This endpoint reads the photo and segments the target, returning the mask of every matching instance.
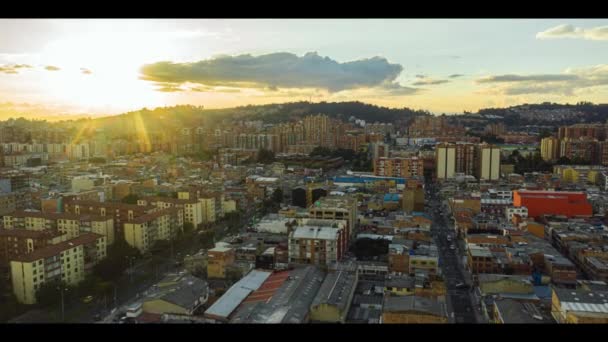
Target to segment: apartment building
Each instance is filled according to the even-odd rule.
[[[64,202],[64,210],[66,213],[70,213],[78,215],[96,215],[106,217],[113,217],[114,233],[115,238],[125,238],[123,223],[140,216],[159,210],[156,206],[142,206],[133,204],[129,204],[108,202],[100,202],[77,200],[72,200]]]
[[[30,211],[18,211],[5,215],[3,219],[5,229],[13,229],[37,231],[52,230],[57,230],[62,234],[67,234],[68,239],[74,238],[84,232],[91,232],[106,236],[108,245],[113,244],[115,239],[114,222],[113,217],[84,214],[62,213],[57,213]]]
[[[85,279],[85,275],[90,272],[93,266],[106,257],[107,249],[105,237],[94,233],[85,233],[75,238],[62,241],[34,251],[16,258],[10,262],[13,291],[18,301],[23,304],[36,304],[36,293],[43,284],[54,281],[62,281],[69,285],[76,285]]]
[[[124,223],[124,239],[130,245],[138,249],[142,253],[147,253],[157,240],[171,240],[178,232],[183,230],[183,209],[179,208],[170,207],[137,217]]]
[[[166,197],[145,197],[145,198],[138,200],[138,205],[150,205],[159,208],[165,209],[174,207],[183,209],[184,223],[191,223],[195,229],[202,223],[203,223],[202,206],[200,202],[194,199],[178,199]]]
[[[345,220],[348,222],[345,233],[349,242],[354,237],[357,221],[357,202],[355,198],[344,196],[326,196],[328,197],[323,197],[316,201],[309,209],[309,217],[312,218],[336,220]]]
[[[381,157],[374,159],[374,175],[378,176],[399,177],[404,177],[408,178],[415,177],[423,177],[424,175],[423,159],[416,157],[405,158],[397,157]]]
[[[0,271],[7,271],[10,265],[10,261],[16,258],[61,241],[63,235],[55,230],[46,230],[38,231],[19,229],[0,229]]]
[[[296,229],[289,234],[289,263],[325,265],[332,265],[341,260],[345,254],[344,243],[346,236],[344,229],[340,227],[336,228],[335,227],[309,226],[298,226]]]

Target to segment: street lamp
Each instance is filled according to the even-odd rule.
[[[129,264],[128,272],[130,281],[131,283],[133,280],[133,276],[132,278],[133,270],[133,262],[135,259],[135,257],[129,256],[124,257],[128,260]]]

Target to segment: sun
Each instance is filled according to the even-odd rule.
[[[41,81],[45,90],[45,94],[54,101],[65,102],[86,110],[130,110],[146,106],[159,106],[163,104],[166,94],[154,91],[153,86],[147,82],[139,79],[139,68],[145,63],[157,60],[162,54],[161,48],[168,47],[154,40],[152,36],[144,32],[140,33],[101,32],[76,35],[53,41],[46,45],[41,55],[45,64],[60,67],[58,71],[44,71]],[[83,73],[82,68],[88,69],[92,73]]]

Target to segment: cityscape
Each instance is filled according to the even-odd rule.
[[[0,322],[10,324],[45,323],[136,324],[608,324],[608,77],[607,20],[353,19],[184,20],[0,19],[0,192]],[[428,31],[427,42],[417,36]]]

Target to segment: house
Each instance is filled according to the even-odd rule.
[[[173,274],[166,277],[151,288],[143,302],[143,312],[154,314],[172,314],[188,316],[192,316],[198,308],[207,302],[209,294],[209,287],[206,281],[200,279],[190,275],[182,274]]]

